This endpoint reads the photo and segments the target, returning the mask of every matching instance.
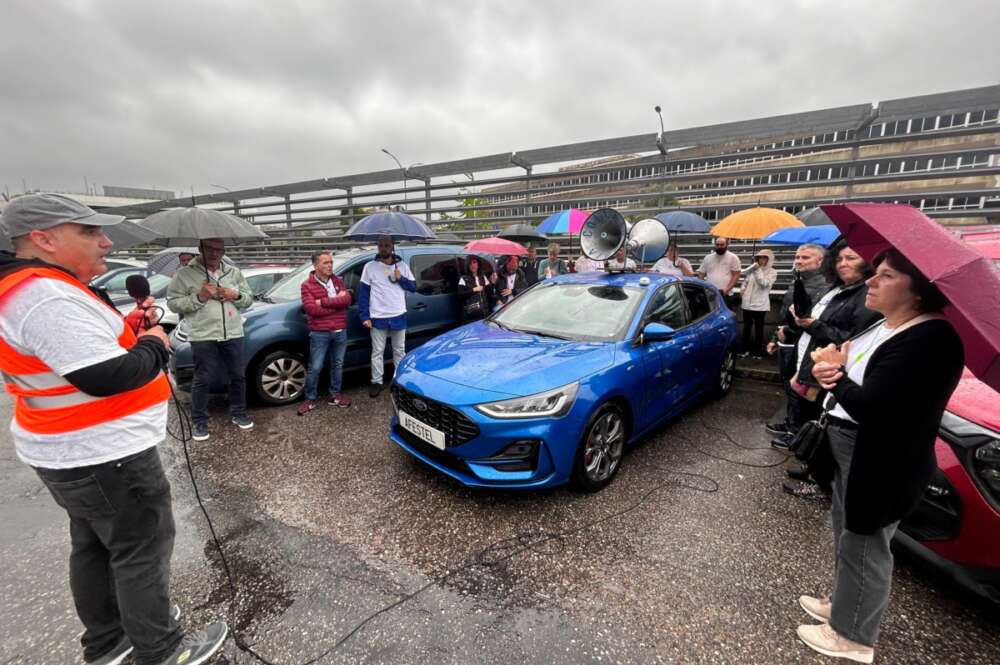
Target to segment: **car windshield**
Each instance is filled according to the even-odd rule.
[[[312,268],[312,262],[307,262],[287,274],[261,297],[266,302],[278,303],[301,300],[301,284],[308,276]],[[333,254],[333,269],[336,273],[347,261],[358,255],[350,251],[349,253]]]
[[[622,339],[644,295],[644,290],[634,287],[624,287],[602,284],[582,284],[576,283],[554,284],[549,283],[533,288],[493,315],[490,320],[506,329],[552,337],[583,341],[609,341]]]

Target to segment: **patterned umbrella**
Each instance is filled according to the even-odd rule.
[[[567,209],[554,214],[545,219],[536,229],[537,232],[547,234],[571,234],[575,235],[579,233],[589,215],[587,212],[576,209]]]

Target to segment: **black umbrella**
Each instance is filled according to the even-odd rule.
[[[541,233],[531,226],[523,223],[514,225],[506,228],[498,234],[498,237],[520,243],[531,242],[540,242],[548,240],[547,236]]]
[[[833,223],[824,211],[819,207],[813,207],[799,212],[795,216],[807,226],[818,226],[833,225]]]

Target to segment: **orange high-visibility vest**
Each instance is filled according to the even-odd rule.
[[[113,421],[166,401],[171,394],[167,377],[161,372],[156,379],[136,389],[108,397],[95,397],[80,391],[36,357],[20,353],[0,337],[0,369],[4,373],[6,391],[15,396],[15,421],[26,431],[37,434],[61,434]],[[30,267],[13,272],[0,280],[0,303],[19,286],[34,278],[55,279],[79,288],[81,292],[105,304],[81,282],[65,272],[54,268]],[[136,344],[138,337],[122,321],[123,329],[117,340],[123,349],[129,349]]]

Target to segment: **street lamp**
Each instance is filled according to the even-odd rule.
[[[666,204],[666,190],[667,184],[666,180],[667,170],[667,147],[664,138],[665,128],[660,105],[656,105],[654,109],[658,116],[661,128],[660,132],[656,139],[656,145],[661,155],[662,159],[661,188],[661,196],[659,206],[662,209]]]
[[[403,177],[404,187],[404,210],[408,199],[408,192],[406,170],[398,158],[394,154],[383,147],[381,151],[393,159],[399,168]]]
[[[221,185],[215,184],[211,184],[210,182],[209,186],[217,188],[222,189],[228,192],[232,192],[233,191],[229,188]]]

